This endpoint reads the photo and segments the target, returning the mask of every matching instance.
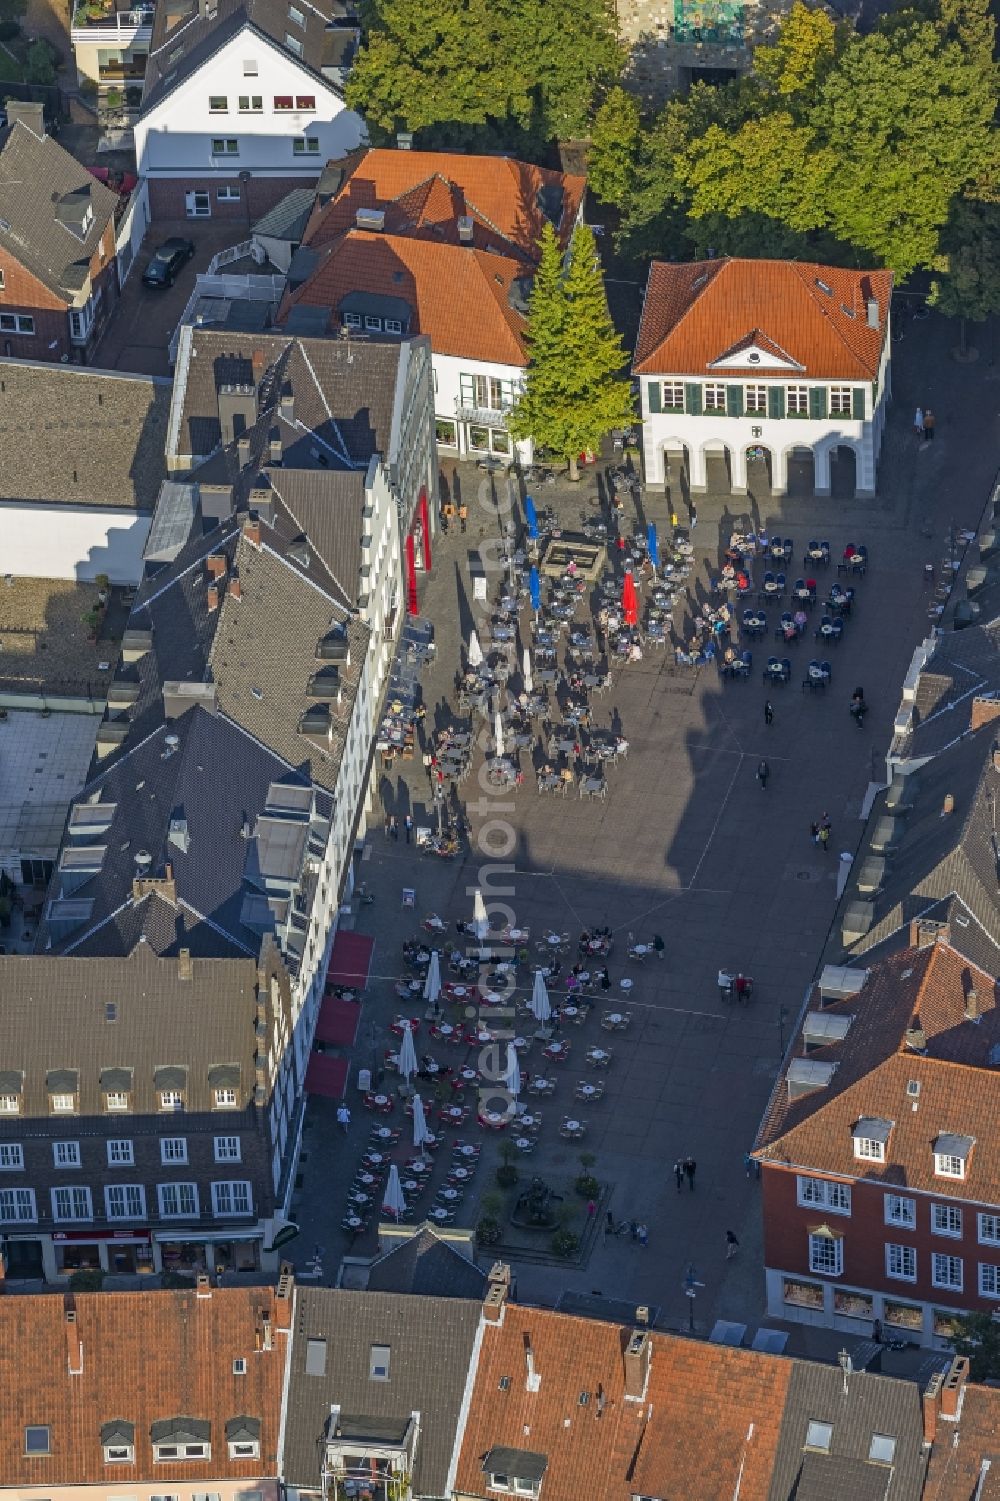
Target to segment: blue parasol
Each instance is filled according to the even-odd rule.
[[[658,568],[659,562],[657,529],[655,523],[650,522],[647,526],[647,547],[650,560],[654,568]]]
[[[528,531],[528,537],[533,540],[538,540],[538,524],[536,508],[533,500],[529,495],[525,499],[525,514]]]
[[[530,570],[529,577],[529,583],[531,603],[533,610],[537,612],[540,608],[541,601],[540,584],[540,577],[537,567],[533,566]]]

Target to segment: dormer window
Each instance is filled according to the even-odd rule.
[[[967,1165],[974,1142],[972,1138],[942,1132],[934,1142],[934,1153],[935,1175],[956,1180],[964,1180],[967,1173]]]
[[[213,1094],[213,1108],[224,1110],[237,1109],[239,1104],[238,1093],[241,1076],[239,1063],[215,1065],[208,1070],[208,1082]]]
[[[490,1491],[527,1497],[538,1497],[548,1462],[547,1455],[498,1446],[489,1451],[483,1460],[482,1467],[486,1477],[486,1487]]]
[[[77,1069],[50,1070],[46,1076],[46,1089],[48,1094],[50,1114],[69,1114],[76,1113],[79,1088],[79,1077]]]
[[[187,1083],[187,1070],[182,1066],[163,1066],[154,1070],[154,1087],[157,1093],[158,1105],[159,1110],[165,1112],[176,1112],[184,1109]]]
[[[260,1419],[248,1416],[239,1416],[226,1423],[226,1435],[229,1458],[237,1460],[259,1458],[260,1452]]]
[[[190,1460],[206,1460],[211,1459],[210,1424],[206,1421],[185,1417],[179,1417],[152,1423],[150,1432],[155,1462],[173,1462]]]
[[[105,1464],[134,1463],[135,1456],[134,1437],[134,1424],[123,1419],[116,1419],[102,1426],[100,1437]]]
[[[861,1118],[856,1124],[852,1131],[855,1158],[866,1161],[881,1162],[886,1161],[886,1147],[893,1126],[893,1122],[875,1118]]]

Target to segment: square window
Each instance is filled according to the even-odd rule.
[[[979,1263],[978,1269],[979,1289],[980,1296],[994,1298],[1000,1296],[1000,1266],[993,1264]]]
[[[157,1191],[160,1215],[162,1219],[197,1217],[199,1212],[199,1202],[197,1186],[193,1183],[170,1183],[157,1185]]]
[[[362,324],[361,315],[351,312],[345,312],[343,315],[343,322],[345,327],[352,328],[360,328]]]
[[[979,1213],[978,1218],[978,1237],[980,1242],[986,1244],[1000,1244],[1000,1214],[990,1213]]]
[[[931,1226],[933,1233],[960,1238],[962,1234],[962,1211],[957,1205],[934,1203],[931,1207]]]
[[[843,1275],[843,1238],[823,1233],[810,1233],[809,1238],[809,1264],[811,1272],[834,1276]]]
[[[92,1209],[90,1189],[85,1186],[52,1188],[51,1197],[53,1218],[58,1221],[70,1222],[79,1221],[88,1221],[92,1219]]]
[[[21,1144],[8,1143],[0,1145],[0,1170],[17,1170],[24,1168],[23,1149]]]
[[[77,1141],[57,1141],[52,1144],[54,1166],[62,1168],[81,1166],[80,1147]]]
[[[315,96],[296,96],[295,105],[297,111],[314,111],[316,107],[316,101]]]
[[[240,201],[240,189],[232,185],[227,185],[217,189],[217,200],[220,202],[236,202]]]
[[[134,1219],[145,1219],[145,1189],[140,1185],[110,1185],[105,1188],[106,1211],[109,1220]]]
[[[276,112],[291,111],[294,107],[293,96],[274,96],[273,103],[273,107]]]
[[[185,1164],[188,1160],[187,1138],[162,1138],[160,1143],[161,1153],[161,1162],[165,1164]]]
[[[961,1257],[940,1253],[932,1253],[932,1282],[935,1287],[946,1288],[961,1292],[963,1287],[963,1263]]]
[[[293,155],[316,155],[319,151],[319,142],[318,138],[312,137],[305,137],[301,138],[293,138]]]
[[[213,1211],[216,1217],[224,1217],[252,1214],[252,1196],[250,1183],[245,1181],[223,1181],[212,1183]]]
[[[58,1093],[50,1096],[51,1109],[53,1113],[74,1113],[75,1109],[75,1095],[71,1094]]]
[[[706,384],[703,389],[704,393],[704,412],[726,412],[726,387],[721,384]]]
[[[107,1141],[107,1160],[109,1165],[132,1165],[134,1161],[133,1141],[126,1139],[113,1139]]]
[[[935,1175],[958,1179],[965,1179],[965,1160],[961,1157],[953,1154],[943,1153],[934,1153],[935,1165]]]
[[[209,113],[224,113],[228,111],[228,100],[227,96],[210,96],[209,101]]]
[[[241,1145],[239,1136],[217,1136],[214,1140],[214,1156],[216,1162],[239,1162],[241,1158]]]
[[[262,96],[239,96],[238,103],[238,108],[241,113],[261,113],[263,108],[263,101]]]
[[[684,382],[668,382],[662,384],[662,406],[664,412],[682,412],[684,408]]]
[[[869,1452],[869,1461],[888,1465],[893,1463],[896,1444],[896,1440],[890,1436],[874,1433],[872,1437]]]
[[[365,327],[366,331],[381,331],[382,325],[381,317],[370,315],[365,315]]]
[[[396,319],[386,318],[384,321],[384,328],[387,333],[402,334],[402,325],[401,321]]]
[[[823,1207],[835,1213],[851,1215],[851,1190],[849,1185],[834,1182],[827,1180],[800,1176],[797,1180],[798,1203],[802,1205]]]
[[[129,1094],[126,1092],[110,1092],[105,1095],[105,1105],[106,1109],[109,1113],[124,1112],[128,1111],[129,1105]]]
[[[886,1275],[897,1280],[915,1281],[917,1274],[917,1260],[915,1248],[911,1245],[887,1243],[885,1247]]]
[[[830,1452],[832,1437],[832,1424],[818,1420],[809,1420],[804,1447],[826,1453]]]
[[[0,1114],[16,1115],[20,1113],[20,1096],[16,1095],[0,1095]]]
[[[916,1200],[907,1197],[891,1194],[886,1194],[884,1205],[885,1223],[906,1228],[914,1228],[916,1221]]]
[[[164,1090],[159,1092],[159,1106],[162,1111],[180,1111],[183,1107],[183,1097],[181,1092],[176,1090]]]
[[[854,1154],[857,1159],[885,1162],[885,1142],[866,1137],[854,1137]]]
[[[25,1454],[30,1456],[35,1455],[48,1455],[50,1451],[50,1430],[48,1426],[40,1425],[28,1425],[25,1429]]]
[[[242,66],[243,76],[248,77],[254,77],[258,76],[258,64],[256,60],[244,60]]]
[[[216,1108],[234,1108],[237,1104],[237,1099],[236,1090],[229,1088],[222,1088],[214,1090],[214,1103]]]
[[[0,1222],[11,1223],[33,1223],[37,1221],[34,1189],[0,1189]]]

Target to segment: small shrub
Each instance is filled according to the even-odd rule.
[[[106,103],[109,110],[116,110],[120,109],[123,101],[122,93],[117,89],[112,88],[108,90],[106,97]]]
[[[579,1245],[579,1237],[568,1229],[562,1228],[553,1235],[550,1244],[552,1252],[557,1256],[567,1259],[575,1254]]]
[[[480,1219],[476,1228],[476,1236],[479,1243],[483,1245],[494,1245],[500,1241],[502,1234],[502,1229],[498,1220],[485,1214]]]
[[[53,50],[45,40],[39,38],[29,45],[26,55],[26,75],[29,82],[40,85],[51,85],[55,80],[55,65],[53,59]]]
[[[518,1171],[516,1166],[512,1163],[504,1163],[496,1168],[496,1181],[501,1187],[509,1188],[515,1185],[518,1180]]]
[[[102,1291],[105,1273],[101,1268],[79,1270],[72,1273],[69,1279],[69,1288],[73,1291]]]
[[[586,1199],[596,1199],[600,1190],[599,1180],[591,1174],[583,1173],[575,1179],[575,1189],[577,1194]]]

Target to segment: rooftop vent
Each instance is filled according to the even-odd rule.
[[[880,305],[878,299],[868,299],[866,304],[867,318],[867,324],[869,328],[877,330],[880,325]]]
[[[375,232],[384,230],[385,218],[384,210],[364,207],[356,209],[356,225],[358,229]]]
[[[926,1053],[926,1035],[918,1019],[914,1020],[905,1032],[904,1041],[907,1048],[911,1051],[918,1053]]]
[[[311,562],[311,551],[304,540],[297,540],[290,545],[287,550],[287,558],[302,568],[308,568]]]

